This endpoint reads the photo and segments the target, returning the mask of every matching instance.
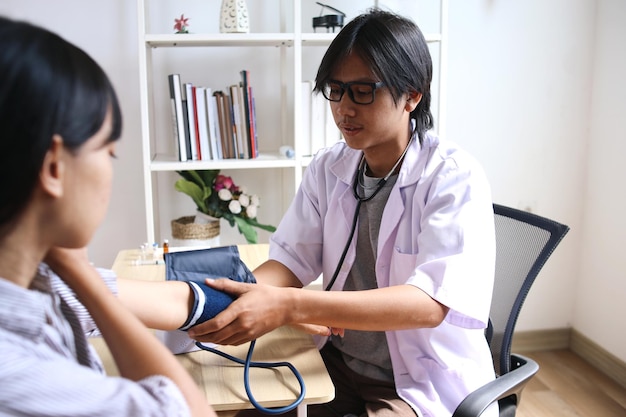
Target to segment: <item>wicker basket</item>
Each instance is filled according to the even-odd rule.
[[[208,240],[220,235],[220,224],[219,220],[213,221],[206,224],[200,224],[194,223],[195,216],[185,216],[171,221],[172,234],[173,238],[181,240],[187,240],[191,239],[200,240]]]

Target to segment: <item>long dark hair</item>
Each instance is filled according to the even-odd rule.
[[[0,17],[0,230],[9,224],[26,205],[35,187],[44,157],[51,145],[53,135],[60,135],[66,148],[76,150],[100,129],[108,111],[112,112],[113,128],[110,140],[116,140],[121,136],[122,119],[118,100],[110,81],[98,64],[83,51],[55,34],[31,24]]]
[[[349,54],[355,53],[369,65],[373,72],[390,90],[396,104],[404,93],[417,92],[422,94],[422,99],[410,116],[415,122],[415,129],[421,145],[426,131],[433,128],[433,118],[430,108],[431,98],[432,62],[427,43],[421,31],[413,21],[404,17],[378,9],[372,9],[358,16],[348,23],[337,35],[324,55],[317,73],[314,91],[320,92],[326,82]]]

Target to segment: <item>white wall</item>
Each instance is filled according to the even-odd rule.
[[[135,2],[119,0],[115,1],[73,0],[54,1],[38,0],[1,0],[0,5],[0,14],[18,19],[23,19],[48,28],[87,51],[104,69],[111,79],[120,100],[124,119],[123,136],[117,146],[118,159],[114,161],[115,174],[111,202],[106,220],[97,233],[90,247],[90,256],[97,265],[110,266],[120,248],[139,247],[146,235],[144,216],[143,183],[141,165],[141,144],[137,44],[137,18]]]
[[[450,0],[447,136],[463,145],[483,163],[493,186],[495,202],[525,208],[569,225],[573,228],[547,264],[529,296],[518,325],[519,330],[551,329],[573,326],[625,361],[626,349],[618,331],[618,318],[626,315],[622,295],[626,294],[622,236],[626,230],[626,221],[620,216],[626,203],[621,166],[626,145],[624,74],[626,70],[623,42],[626,37],[623,21],[626,17],[625,3],[621,0],[539,0],[517,1],[495,0]],[[107,218],[90,247],[91,258],[99,265],[109,266],[120,248],[137,247],[145,238],[139,114],[136,12],[134,1],[36,0],[2,0],[0,14],[27,19],[52,29],[87,50],[109,73],[121,99],[125,120],[124,134],[120,144],[111,206]],[[191,1],[177,0],[182,5]]]
[[[563,328],[571,325],[580,267],[579,263],[584,185],[587,167],[585,156],[589,125],[594,28],[595,2],[584,0],[518,1],[452,0],[450,4],[450,30],[448,104],[448,137],[460,143],[482,161],[492,184],[495,202],[519,208],[531,207],[532,211],[569,225],[571,230],[544,268],[529,295],[518,323],[518,330]]]
[[[591,100],[591,126],[586,153],[588,161],[588,172],[585,197],[583,201],[584,219],[582,226],[582,246],[579,282],[577,286],[573,326],[587,336],[621,359],[626,361],[626,346],[623,335],[623,319],[626,315],[626,262],[624,238],[626,234],[626,176],[624,172],[626,149],[626,24],[626,2],[622,0],[603,0],[598,2],[595,46],[592,61],[594,65]]]

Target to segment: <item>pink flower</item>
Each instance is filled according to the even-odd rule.
[[[223,174],[219,174],[216,178],[214,188],[219,191],[220,190],[224,188],[228,189],[229,190],[234,193],[235,193],[239,190],[238,189],[237,185],[236,187],[231,177],[222,175]]]
[[[176,31],[176,33],[188,33],[187,29],[188,23],[189,18],[185,18],[183,13],[179,19],[175,19],[175,23],[174,28]]]

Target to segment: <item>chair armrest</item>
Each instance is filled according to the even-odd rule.
[[[523,388],[530,379],[536,374],[539,369],[539,365],[533,360],[520,355],[511,355],[512,361],[517,366],[509,372],[486,384],[468,395],[459,405],[456,409],[452,417],[477,417],[481,415],[489,405],[501,399],[514,394],[519,397]]]

